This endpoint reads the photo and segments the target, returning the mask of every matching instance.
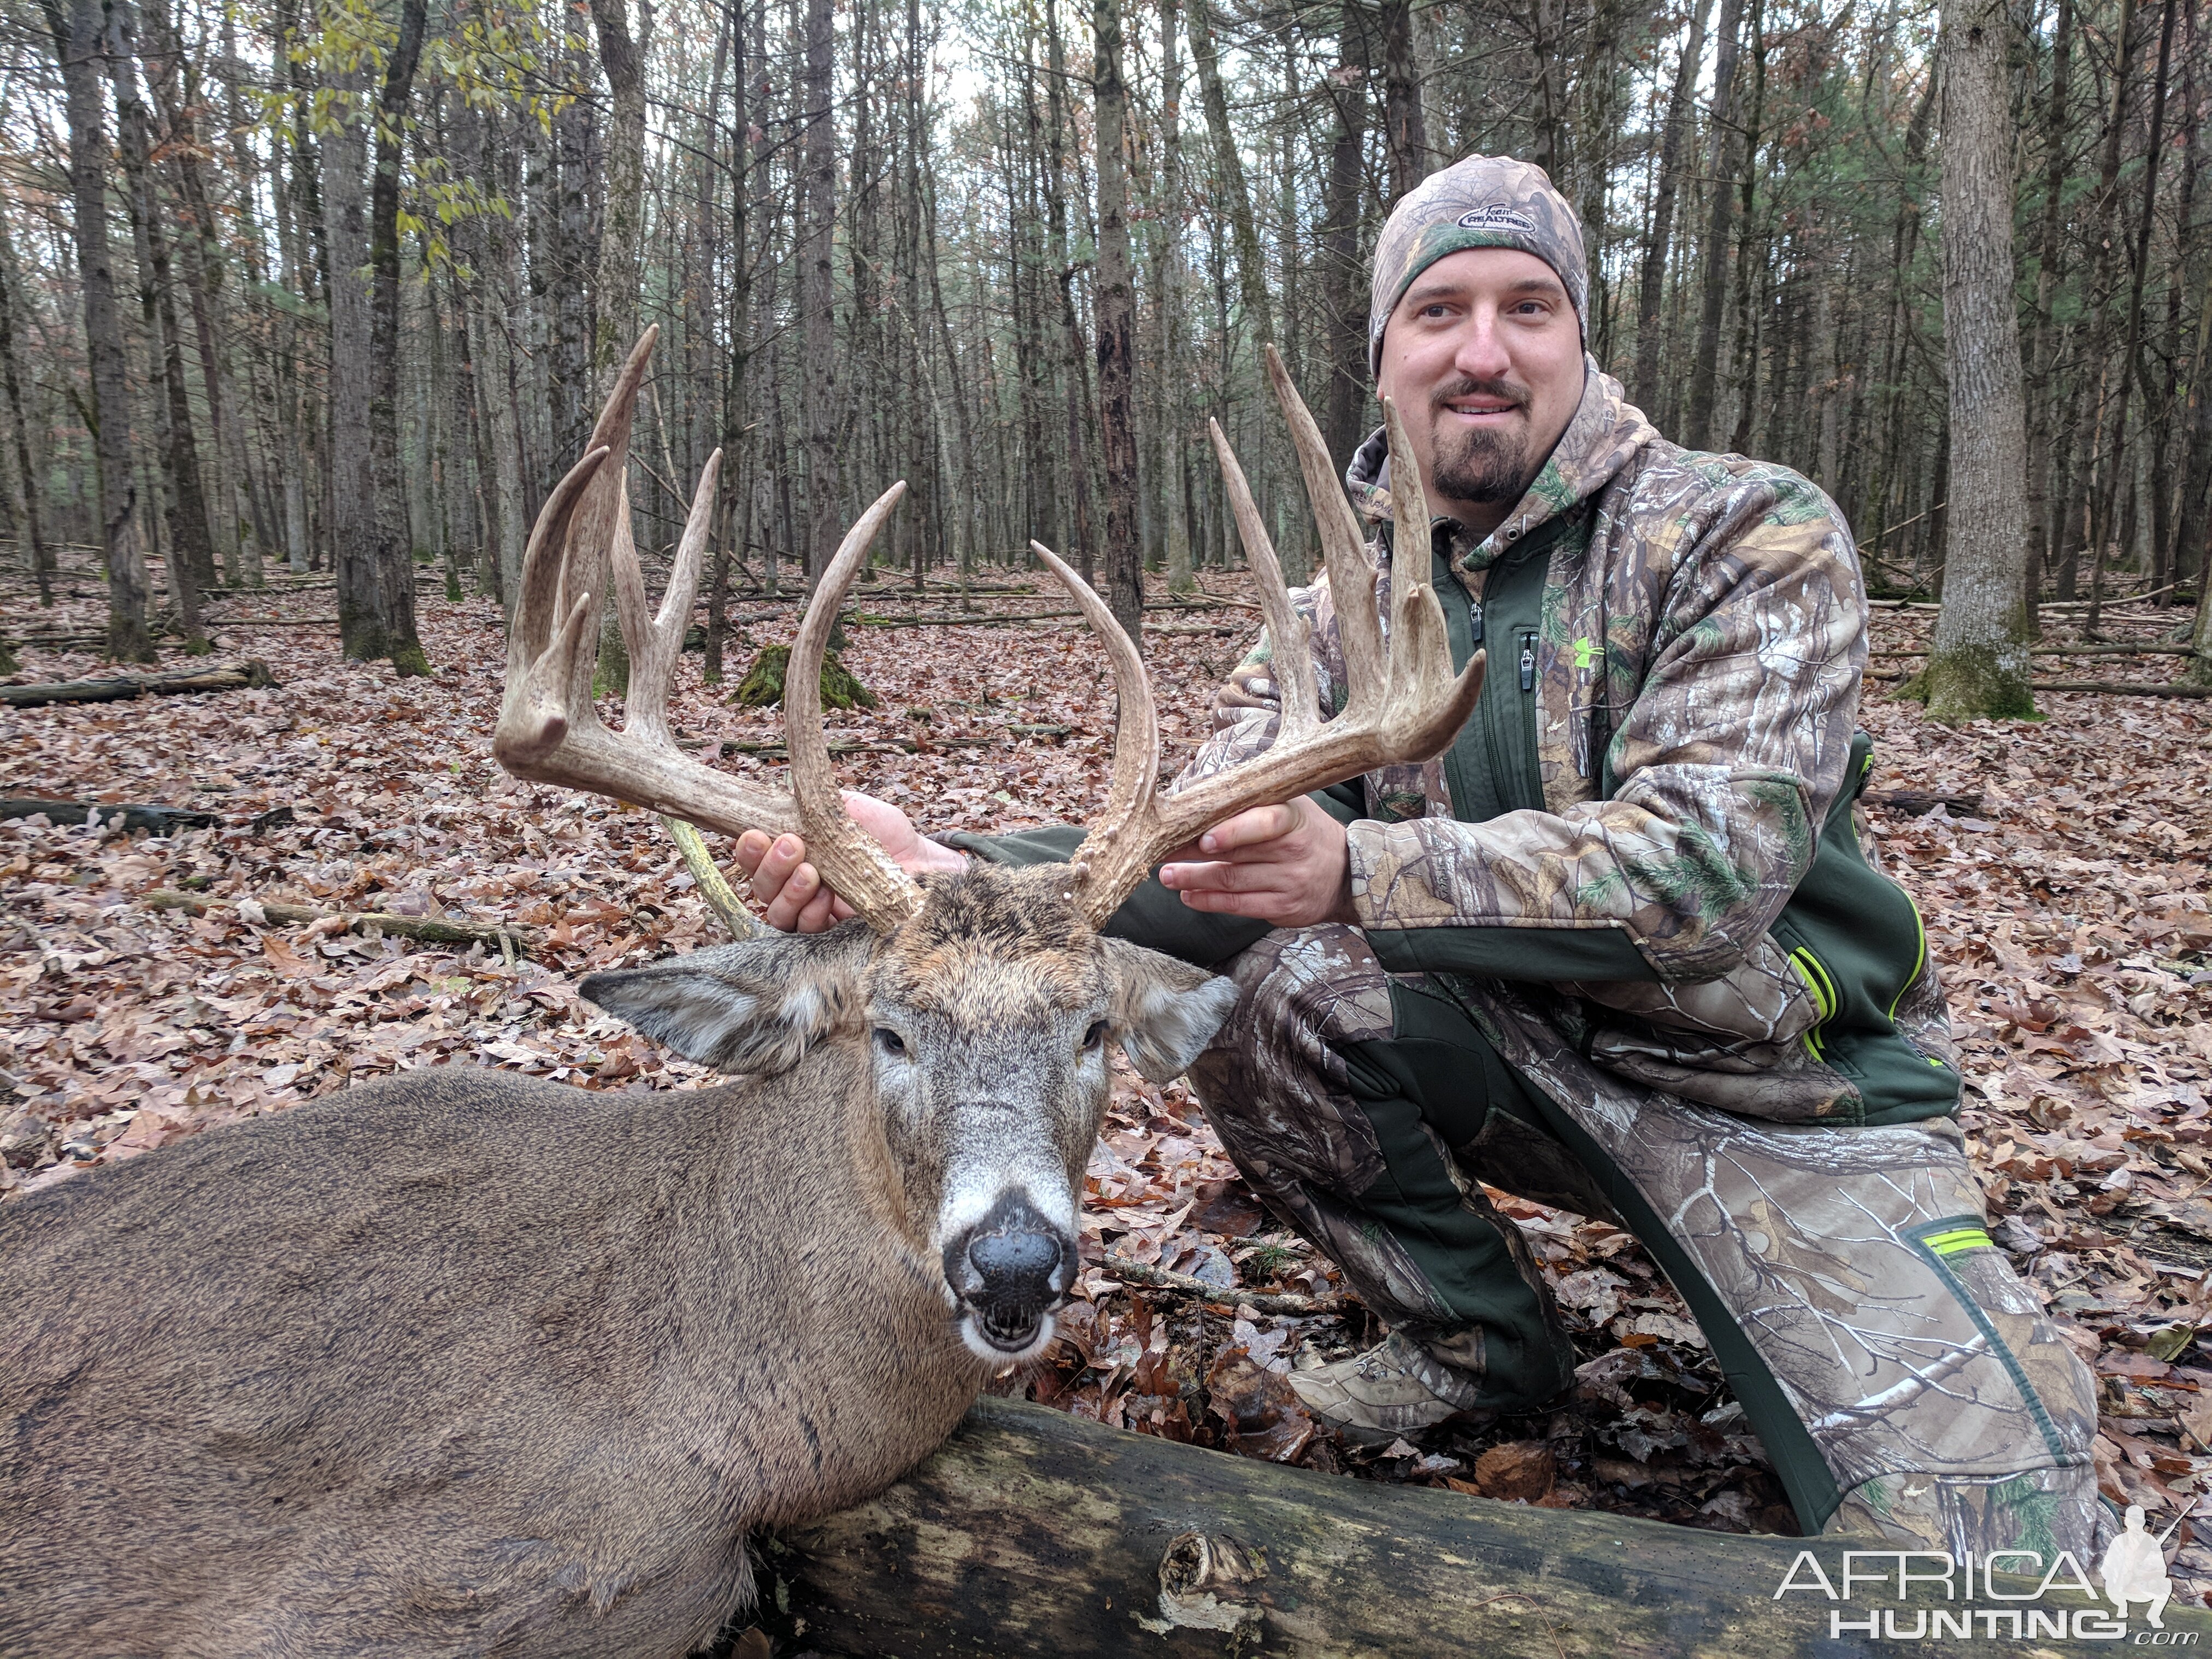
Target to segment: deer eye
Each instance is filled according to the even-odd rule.
[[[1081,1050],[1086,1053],[1097,1051],[1103,1045],[1108,1031],[1108,1023],[1103,1019],[1093,1022],[1085,1033],[1081,1044]]]
[[[906,1042],[896,1030],[885,1026],[873,1027],[873,1038],[878,1046],[884,1054],[895,1057],[903,1057],[907,1052]]]

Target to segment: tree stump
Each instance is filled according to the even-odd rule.
[[[789,646],[778,644],[762,648],[732,695],[732,702],[743,707],[768,708],[781,702],[790,652]],[[848,710],[857,706],[872,708],[878,706],[875,696],[843,665],[839,652],[830,648],[824,653],[821,674],[821,696],[823,708]]]

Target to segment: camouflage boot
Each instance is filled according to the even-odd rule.
[[[1289,1382],[1311,1416],[1356,1443],[1382,1445],[1402,1436],[1450,1420],[1489,1421],[1496,1413],[1475,1407],[1480,1380],[1444,1362],[1413,1337],[1394,1331],[1383,1342],[1359,1355],[1291,1373]]]

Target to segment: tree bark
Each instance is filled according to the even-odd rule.
[[[1105,598],[1116,618],[1141,652],[1142,550],[1137,524],[1138,462],[1133,411],[1134,293],[1127,213],[1126,131],[1128,95],[1122,71],[1123,43],[1121,0],[1096,0],[1094,10],[1094,110],[1097,135],[1098,210],[1097,223],[1097,356],[1099,416],[1105,488],[1104,532],[1108,581]]]
[[[2033,715],[2024,587],[2026,422],[2020,342],[2014,316],[2011,216],[2014,143],[2005,50],[2010,22],[2001,0],[1945,0],[1942,17],[1943,267],[1950,435],[1943,600],[1925,682],[1929,716],[1946,723]]]
[[[1326,258],[1325,292],[1328,297],[1330,375],[1325,408],[1324,435],[1334,463],[1343,467],[1365,434],[1363,427],[1368,392],[1368,273],[1361,252],[1360,227],[1371,54],[1362,0],[1346,0],[1340,15],[1340,67],[1329,77],[1328,94],[1336,116],[1324,200],[1325,222],[1318,234]]]
[[[1249,334],[1256,348],[1277,338],[1249,192],[1229,110],[1212,28],[1211,0],[1190,0],[1188,14],[1188,34],[1218,169],[1218,197],[1225,202],[1236,250],[1241,295]]]
[[[403,129],[426,29],[427,0],[401,0],[397,40],[386,64],[375,138],[370,218],[370,384],[368,411],[375,495],[374,553],[369,577],[373,618],[349,630],[345,582],[340,584],[341,633],[348,656],[390,659],[402,678],[430,673],[416,628],[411,538],[407,531],[399,440],[400,254],[398,220]]]
[[[1742,29],[1742,0],[1722,0],[1711,119],[1712,194],[1702,255],[1699,327],[1680,441],[1692,450],[1708,450],[1715,441],[1715,402],[1729,275],[1739,144],[1735,127],[1734,94]]]
[[[44,537],[40,477],[33,444],[29,415],[21,392],[14,328],[18,281],[13,250],[3,220],[0,220],[0,389],[5,392],[12,428],[15,454],[22,486],[25,527],[32,555],[32,570],[41,608],[52,608],[53,602],[54,555]]]
[[[604,205],[595,291],[597,308],[591,399],[594,405],[602,400],[639,334],[640,257],[643,217],[645,106],[642,50],[631,36],[624,0],[590,0],[601,61],[611,89],[610,129],[606,137]],[[642,13],[648,33],[652,14],[648,6]]]
[[[1384,49],[1386,149],[1389,161],[1389,197],[1386,211],[1423,179],[1429,172],[1429,145],[1423,99],[1425,65],[1421,62],[1414,0],[1381,0],[1381,27]]]
[[[1787,1659],[1828,1647],[1832,1601],[1820,1593],[1781,1594],[1808,1549],[1830,1585],[1840,1582],[1845,1549],[1874,1541],[1735,1535],[1605,1515],[1506,1504],[1438,1489],[1353,1480],[1115,1430],[1026,1402],[984,1397],[934,1456],[872,1500],[769,1540],[762,1552],[759,1620],[815,1653],[918,1659],[1051,1654],[1060,1659],[1244,1656],[1246,1659],[1460,1653],[1539,1659],[1645,1659],[1724,1652],[1736,1659]],[[1957,1613],[1940,1579],[1919,1582],[1911,1600],[1881,1596],[1905,1632],[1931,1607]],[[1911,1650],[1961,1659],[1983,1647],[1938,1630]],[[2164,1616],[2176,1634],[2212,1630],[2212,1614],[2173,1603]],[[1852,1619],[1875,1604],[1863,1579]],[[2032,1601],[2033,1579],[1997,1587]]]
[[[1710,0],[1693,0],[1688,39],[1681,50],[1662,131],[1650,230],[1644,252],[1639,287],[1638,321],[1633,402],[1647,413],[1656,414],[1661,389],[1658,376],[1662,343],[1660,321],[1675,202],[1680,188],[1682,151],[1702,52]]]
[[[835,10],[833,0],[806,0],[804,70],[803,238],[799,252],[806,429],[808,533],[804,554],[805,590],[810,596],[840,541],[838,434],[836,426],[834,243],[837,178],[834,115]]]
[[[59,0],[42,0],[63,74],[70,138],[70,173],[94,422],[102,545],[109,594],[106,649],[109,657],[131,663],[156,660],[148,627],[148,582],[133,465],[128,381],[107,234],[105,176],[108,155],[104,95],[99,70],[105,27],[100,0],[71,0],[65,16]]]

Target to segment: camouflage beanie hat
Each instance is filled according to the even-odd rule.
[[[1559,276],[1580,322],[1585,319],[1588,281],[1586,257],[1579,217],[1540,167],[1510,158],[1474,155],[1431,175],[1404,197],[1392,211],[1378,241],[1372,264],[1370,334],[1370,374],[1379,372],[1383,333],[1392,312],[1422,270],[1440,258],[1470,247],[1506,247],[1522,250],[1545,260]]]

